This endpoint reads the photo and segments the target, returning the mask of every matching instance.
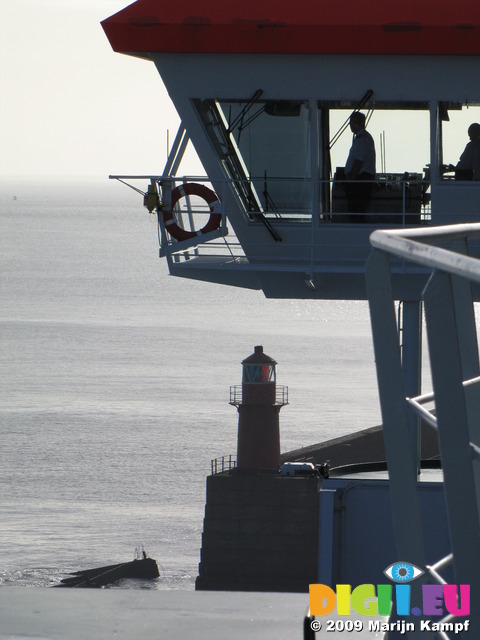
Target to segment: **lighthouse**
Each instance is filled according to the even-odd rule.
[[[256,346],[253,354],[242,361],[242,385],[232,386],[230,390],[230,404],[237,407],[239,417],[238,422],[237,469],[243,470],[278,469],[280,465],[280,440],[279,417],[280,410],[288,401],[288,387],[276,385],[276,361],[264,353],[263,346]]]
[[[288,387],[276,384],[276,361],[264,353],[262,346],[256,346],[253,353],[242,361],[242,384],[230,387],[230,403],[238,409],[237,469],[215,472],[207,477],[207,493],[199,573],[196,583],[196,590],[307,592],[309,584],[317,582],[319,561],[319,495],[322,479],[317,475],[290,477],[279,473],[280,461],[279,415],[282,406],[288,403]]]

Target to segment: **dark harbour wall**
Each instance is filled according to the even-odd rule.
[[[207,477],[207,498],[199,575],[196,582],[196,590],[270,591],[285,592],[308,592],[308,584],[316,581],[318,561],[318,535],[320,479],[315,477],[281,477],[277,474],[247,475],[233,473],[215,475]]]

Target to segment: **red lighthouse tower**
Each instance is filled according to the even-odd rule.
[[[245,470],[273,469],[280,467],[280,448],[279,415],[281,407],[288,403],[288,387],[276,385],[276,361],[264,353],[262,346],[256,346],[254,353],[242,362],[242,385],[231,387],[230,394],[230,404],[237,407],[239,415],[237,453],[237,468]]]

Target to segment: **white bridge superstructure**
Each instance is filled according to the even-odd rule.
[[[480,220],[480,182],[456,178],[448,166],[459,159],[446,154],[454,122],[480,121],[480,83],[476,81],[480,67],[480,49],[470,54],[415,53],[415,46],[404,44],[415,30],[402,22],[390,28],[391,38],[399,43],[394,53],[364,53],[365,45],[357,44],[358,52],[332,53],[323,50],[321,41],[315,53],[258,51],[228,50],[186,50],[181,41],[173,52],[159,39],[157,48],[136,53],[153,61],[183,122],[164,173],[150,178],[160,197],[159,220],[162,230],[162,255],[167,257],[172,275],[264,290],[266,297],[361,299],[366,297],[363,272],[369,249],[368,239],[373,229],[404,226],[431,226]],[[372,128],[376,121],[385,122],[387,142],[394,136],[396,146],[388,145],[388,156],[396,158],[396,172],[388,172],[381,164],[382,147],[377,139],[377,172],[366,222],[355,223],[356,213],[349,212],[345,195],[344,158],[334,157],[340,125],[358,108],[370,117]],[[164,227],[164,209],[169,207],[169,191],[185,179],[177,173],[187,143],[190,139],[209,178],[202,178],[217,195],[223,222],[220,230],[179,243]],[[425,281],[425,269],[399,262],[394,271],[394,288],[397,299],[418,300]],[[135,52],[137,31],[115,32],[116,21],[129,20],[128,9],[105,22],[105,28],[117,50]],[[187,207],[184,202],[177,203],[178,225],[199,230],[206,220],[198,201]],[[188,26],[178,18],[176,25],[190,46]],[[408,128],[422,126],[412,146]],[[468,142],[466,127],[457,131],[464,144]],[[139,1],[137,14],[129,7],[139,25],[142,5]],[[400,128],[409,142],[402,148]],[[150,26],[136,27],[143,33],[156,26]],[[208,32],[208,21],[199,23]],[[465,26],[464,37],[472,35]]]
[[[480,83],[470,82],[480,67],[480,57],[445,58],[429,56],[392,57],[356,56],[285,56],[280,66],[277,56],[208,56],[208,74],[204,73],[205,58],[192,55],[155,54],[151,55],[183,121],[164,174],[149,177],[158,190],[162,203],[168,200],[168,191],[185,179],[175,173],[190,138],[208,174],[208,178],[185,178],[189,181],[206,181],[219,197],[223,223],[218,232],[179,243],[165,229],[160,208],[159,220],[162,230],[162,250],[174,275],[264,290],[266,297],[365,299],[364,264],[369,251],[369,237],[373,229],[404,226],[427,226],[480,220],[480,182],[455,179],[453,172],[445,172],[446,162],[455,159],[443,157],[443,131],[450,113],[457,116],[468,109],[480,121]],[[348,210],[341,167],[332,167],[333,122],[343,119],[360,106],[394,125],[397,119],[405,126],[409,116],[420,116],[425,124],[423,170],[415,170],[418,161],[416,148],[407,150],[414,168],[406,164],[402,173],[377,172],[367,222],[357,223]],[[418,299],[425,282],[424,270],[399,263],[395,271],[394,287],[397,299]],[[190,219],[185,215],[179,218],[181,226],[198,229],[203,226],[205,210],[198,199],[190,208]]]

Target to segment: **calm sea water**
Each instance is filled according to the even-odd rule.
[[[50,586],[70,571],[133,559],[135,547],[142,544],[162,567],[162,578],[151,586],[158,589],[193,589],[199,560],[205,496],[205,480],[212,458],[236,452],[237,412],[228,403],[230,385],[241,383],[241,361],[259,344],[278,361],[278,382],[289,386],[290,405],[281,410],[282,451],[287,451],[380,423],[367,304],[363,302],[266,300],[261,293],[169,277],[166,264],[158,259],[157,225],[142,206],[141,197],[126,187],[106,180],[86,182],[0,181],[0,439],[0,585]]]

